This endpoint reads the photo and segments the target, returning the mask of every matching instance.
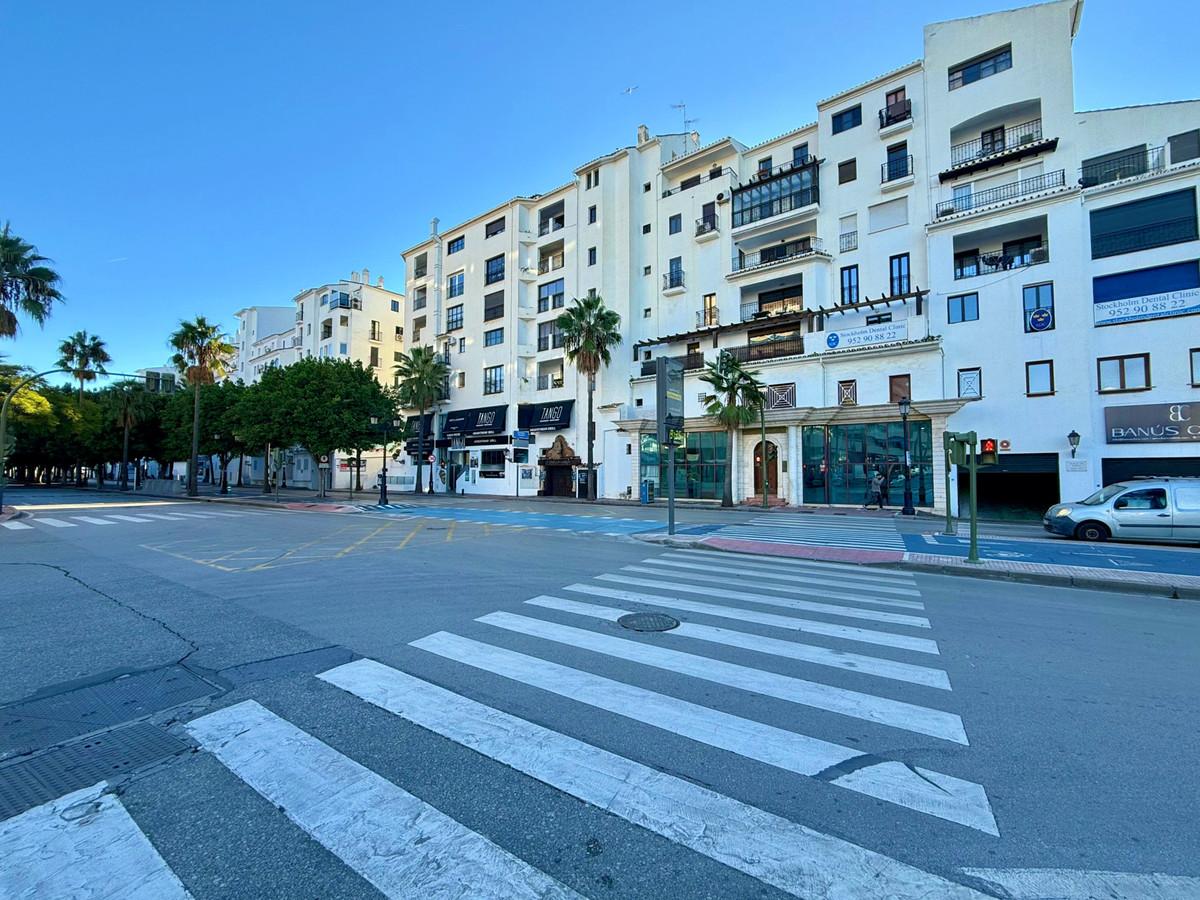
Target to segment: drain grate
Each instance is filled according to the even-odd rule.
[[[641,612],[626,614],[617,619],[618,624],[624,628],[640,632],[659,632],[671,630],[679,626],[679,620],[665,614]]]
[[[103,683],[72,689],[10,705],[0,710],[0,759],[54,745],[78,736],[136,719],[217,693],[219,689],[182,667],[173,665],[153,670],[124,675]]]
[[[73,791],[122,776],[126,773],[190,749],[192,745],[151,724],[142,722],[111,729],[31,757],[0,766],[0,821]]]

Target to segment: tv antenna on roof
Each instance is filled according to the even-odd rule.
[[[700,120],[697,118],[688,118],[686,102],[681,101],[676,104],[671,104],[672,109],[680,110],[683,118],[683,133],[686,134],[692,129],[689,128]]]

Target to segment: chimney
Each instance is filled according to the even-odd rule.
[[[378,276],[377,283],[377,287],[384,288],[384,276]]]
[[[637,143],[639,146],[649,141],[649,132],[648,127],[644,124],[638,125],[637,134]]]
[[[352,270],[350,277],[350,281],[355,283],[359,283],[359,274],[357,270]]]
[[[369,270],[364,267],[361,273],[361,279],[362,283],[369,286],[370,281]]]
[[[700,145],[700,134],[696,131],[692,131],[690,134],[690,138],[693,145],[698,148]]]
[[[430,235],[436,237],[438,233],[439,218],[435,217],[431,220],[430,227]]]

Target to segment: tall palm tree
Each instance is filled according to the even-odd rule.
[[[611,350],[621,342],[620,317],[617,312],[606,307],[601,296],[597,294],[572,301],[573,305],[558,317],[556,324],[568,361],[588,378],[587,441],[588,500],[596,500],[596,489],[594,473],[594,417],[593,406],[596,376],[601,367],[611,364]]]
[[[179,328],[170,336],[169,344],[175,351],[171,361],[185,377],[193,392],[193,422],[191,452],[188,467],[187,495],[197,496],[196,461],[199,455],[200,405],[200,387],[224,376],[235,350],[217,324],[208,322],[204,316],[197,316],[194,321],[182,321]]]
[[[116,424],[123,429],[122,452],[122,462],[119,480],[119,490],[124,491],[128,490],[127,468],[128,470],[130,434],[131,429],[141,421],[145,410],[145,395],[144,388],[139,382],[126,381],[113,386],[110,398],[112,415]]]
[[[443,358],[431,346],[416,347],[409,353],[401,355],[400,360],[394,367],[394,373],[397,379],[400,393],[400,405],[404,408],[418,410],[418,428],[419,432],[416,477],[414,492],[419,493],[421,488],[421,468],[423,460],[425,433],[425,411],[442,397],[445,381],[449,373],[449,367]],[[433,473],[431,465],[428,493],[433,494]]]
[[[60,343],[58,365],[63,369],[69,370],[72,376],[78,383],[78,402],[82,403],[84,383],[94,381],[98,374],[105,374],[105,364],[111,362],[111,357],[107,352],[105,342],[95,335],[89,335],[87,331],[81,330]]]
[[[725,467],[722,507],[733,506],[732,491],[732,461],[737,431],[753,422],[764,399],[764,384],[757,379],[758,372],[746,369],[741,362],[728,352],[722,352],[717,358],[708,362],[700,378],[714,389],[707,402],[706,413],[726,428],[728,443],[728,454]]]
[[[63,298],[58,289],[61,279],[57,272],[45,265],[52,261],[38,254],[37,248],[12,233],[7,222],[0,231],[0,337],[13,337],[18,330],[17,311],[21,312],[40,324],[44,324],[54,302],[61,302]]]

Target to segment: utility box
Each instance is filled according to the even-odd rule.
[[[640,490],[640,503],[644,505],[655,503],[655,496],[654,483],[649,480],[642,480]]]

